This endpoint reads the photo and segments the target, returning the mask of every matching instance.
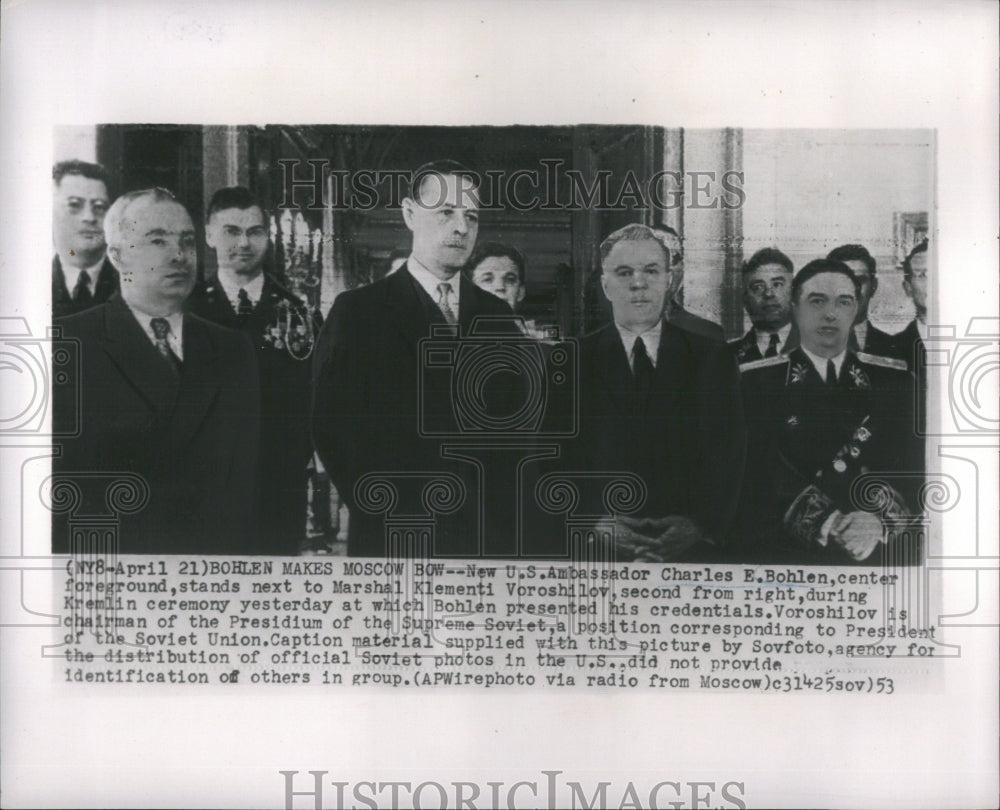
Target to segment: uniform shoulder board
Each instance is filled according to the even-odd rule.
[[[789,361],[788,355],[778,355],[774,357],[761,359],[740,364],[739,368],[741,372],[783,364]]]
[[[908,369],[906,361],[895,358],[874,355],[862,352],[857,352],[856,355],[859,360],[867,364],[904,371]]]

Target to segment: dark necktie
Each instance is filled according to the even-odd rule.
[[[633,375],[636,391],[640,398],[640,402],[645,402],[645,398],[650,389],[654,372],[654,368],[646,349],[645,343],[641,337],[635,340],[632,351],[633,359]]]
[[[766,358],[774,357],[778,355],[778,350],[780,339],[778,333],[771,333],[768,345],[764,354],[765,359]]]
[[[837,376],[835,364],[832,359],[828,359],[826,370],[826,384],[829,386],[837,386]]]
[[[254,306],[248,294],[244,288],[240,288],[238,292],[238,300],[237,315],[241,317],[249,316],[253,312]]]
[[[181,364],[179,359],[173,351],[169,343],[168,337],[172,331],[169,322],[163,318],[153,318],[150,323],[155,337],[155,344],[157,349],[167,362],[174,374],[179,376],[181,368]]]
[[[80,272],[72,294],[73,301],[80,304],[89,304],[92,300],[92,295],[89,287],[90,281],[90,277],[86,270]]]

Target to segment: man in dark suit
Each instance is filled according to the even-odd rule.
[[[917,500],[923,474],[923,449],[913,432],[913,380],[902,361],[851,351],[848,338],[855,320],[861,283],[842,262],[821,259],[808,263],[795,278],[792,295],[793,315],[801,336],[801,345],[788,355],[762,360],[743,368],[742,383],[749,441],[746,473],[740,513],[741,543],[734,553],[736,560],[758,563],[903,564],[919,562],[920,549],[908,527],[919,510]]]
[[[54,463],[55,477],[79,488],[81,500],[71,515],[55,513],[52,548],[57,552],[93,550],[84,536],[68,534],[79,515],[106,515],[114,506],[107,492],[107,479],[116,475],[140,476],[148,490],[148,501],[141,509],[132,503],[120,520],[116,548],[101,549],[126,553],[171,554],[239,554],[254,548],[256,463],[259,417],[257,364],[246,336],[183,312],[183,306],[194,285],[196,273],[195,232],[189,215],[167,190],[151,189],[124,194],[110,207],[105,224],[109,255],[122,277],[121,292],[102,305],[58,321],[65,337],[81,342],[80,402],[65,394],[55,400],[53,420],[57,430],[79,418],[79,435],[66,441]],[[143,484],[138,484],[136,497],[141,504]]]
[[[891,356],[900,358],[906,361],[909,369],[923,380],[925,357],[925,343],[927,331],[927,268],[928,240],[924,239],[911,250],[903,262],[903,288],[906,294],[913,302],[915,309],[915,317],[903,331],[892,336],[893,343]]]
[[[446,434],[455,430],[453,389],[427,377],[420,341],[457,326],[459,338],[441,338],[453,347],[463,345],[476,316],[512,316],[507,303],[478,288],[461,273],[475,245],[478,229],[478,204],[473,181],[459,164],[446,160],[420,168],[414,175],[410,195],[403,202],[403,218],[413,237],[412,252],[404,267],[379,281],[338,295],[321,332],[314,359],[313,439],[321,459],[350,511],[348,554],[376,556],[419,553],[411,548],[387,547],[387,518],[396,519],[402,514],[435,520],[433,548],[426,550],[435,556],[479,556],[483,551],[478,521],[480,493],[475,466],[442,456]],[[450,493],[431,510],[430,494],[436,481]],[[368,473],[390,482],[383,488],[365,488],[373,479],[362,480]],[[375,513],[378,495],[393,492],[386,510]]]
[[[262,207],[246,188],[234,187],[217,190],[207,209],[206,242],[217,253],[218,276],[198,286],[186,304],[188,311],[215,323],[244,332],[255,346],[259,369],[261,393],[261,424],[259,474],[260,496],[260,553],[276,555],[296,555],[305,537],[307,513],[307,466],[312,450],[309,426],[311,395],[310,355],[321,323],[304,302],[263,269],[269,245],[268,224]]]
[[[58,162],[53,168],[53,237],[55,252],[52,262],[52,305],[53,319],[85,310],[105,302],[119,289],[118,273],[106,256],[103,222],[109,203],[107,175],[100,165],[77,160]]]
[[[791,259],[777,248],[765,248],[756,252],[742,267],[743,302],[753,325],[743,337],[729,342],[730,350],[740,365],[788,353],[798,345],[798,336],[791,319],[791,293],[793,266]]]
[[[720,342],[724,342],[724,332],[719,324],[690,312],[685,308],[683,299],[684,259],[682,240],[676,230],[666,225],[652,227],[654,231],[661,235],[670,251],[671,259],[672,291],[668,296],[668,303],[665,310],[665,316],[668,321],[681,328]]]
[[[860,287],[856,320],[849,338],[849,347],[853,350],[867,353],[878,356],[892,356],[892,336],[875,326],[869,319],[869,305],[878,288],[875,259],[864,246],[857,244],[849,244],[837,247],[828,254],[828,259],[844,263],[858,279]]]
[[[619,518],[616,525],[616,557],[653,561],[671,559],[708,559],[726,539],[737,501],[743,467],[745,440],[740,402],[738,371],[725,344],[674,326],[663,318],[671,286],[670,251],[660,235],[644,225],[629,225],[611,234],[601,245],[603,291],[612,306],[613,323],[581,339],[580,433],[571,456],[574,469],[597,472],[628,472],[642,478],[647,492],[646,503],[631,517]],[[591,513],[604,511],[595,503]]]

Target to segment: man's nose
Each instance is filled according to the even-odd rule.
[[[83,210],[83,221],[90,223],[96,223],[99,218],[95,206],[91,203],[85,203]]]
[[[237,244],[241,247],[248,246],[250,242],[248,233],[244,232],[240,232],[237,237]]]
[[[633,288],[643,288],[647,286],[647,280],[643,274],[639,273],[640,274],[633,274],[630,281],[630,286]]]
[[[454,219],[454,229],[456,233],[465,234],[469,232],[469,222],[464,213],[458,212],[457,216]]]
[[[771,299],[775,298],[775,291],[773,287],[768,286],[764,288],[763,297],[766,299]]]

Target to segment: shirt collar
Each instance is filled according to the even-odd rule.
[[[757,345],[762,356],[767,351],[770,340],[771,331],[754,327]],[[778,351],[780,352],[787,342],[792,326],[791,321],[776,331],[779,337]]]
[[[131,303],[127,301],[125,302],[143,330],[155,346],[156,338],[151,325],[153,317],[162,317],[170,324],[171,330],[167,340],[179,360],[183,360],[183,311],[178,311],[166,316],[156,316],[142,311]]]
[[[251,282],[246,282],[229,269],[220,267],[217,276],[217,280],[227,297],[233,305],[234,309],[238,306],[239,300],[238,293],[241,288],[245,290],[249,298],[254,305],[260,300],[264,283],[264,272],[259,273]]]
[[[647,354],[653,366],[656,367],[657,363],[658,350],[661,337],[663,321],[661,317],[653,327],[641,333],[633,331],[617,323],[615,325],[623,343],[630,367],[633,367],[633,350],[636,338],[641,338],[644,342]]]
[[[92,294],[95,290],[97,278],[103,266],[107,254],[103,254],[96,263],[84,268],[79,268],[68,263],[65,257],[59,256],[60,265],[62,269],[67,290],[72,294],[81,272],[86,270],[90,279],[88,286]]]
[[[841,351],[838,355],[832,358],[823,358],[810,352],[810,351],[800,344],[800,348],[809,359],[819,374],[820,378],[826,380],[826,369],[828,359],[833,360],[837,376],[839,378],[843,364],[846,358],[846,349]]]
[[[423,265],[411,254],[408,259],[406,267],[410,273],[427,293],[436,304],[439,300],[438,285],[444,281],[435,275]],[[457,316],[460,299],[460,272],[456,272],[445,282],[451,285],[450,301]]]

